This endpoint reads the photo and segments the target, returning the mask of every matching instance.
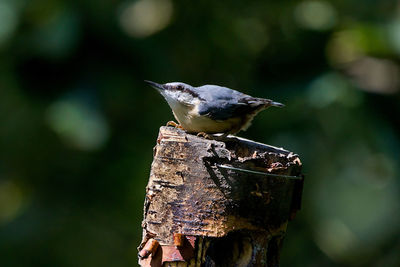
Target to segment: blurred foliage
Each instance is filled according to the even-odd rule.
[[[155,90],[143,83],[144,78],[158,82],[182,81],[193,85],[212,84],[224,85],[256,96],[272,98],[287,105],[286,109],[271,109],[257,116],[252,127],[241,136],[285,148],[300,154],[306,177],[303,206],[296,219],[290,223],[282,254],[282,266],[400,266],[400,104],[400,2],[392,0],[344,1],[309,0],[301,1],[258,1],[106,0],[102,1],[86,0],[0,0],[0,266],[137,266],[136,247],[140,242],[143,199],[158,128],[173,118],[168,106]]]

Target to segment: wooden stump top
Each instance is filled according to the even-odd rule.
[[[174,246],[174,235],[176,244],[177,234],[192,237],[204,237],[219,238],[238,231],[248,231],[264,233],[268,240],[285,232],[288,221],[300,207],[303,179],[301,175],[301,163],[298,155],[283,149],[232,136],[221,141],[202,138],[172,127],[161,127],[154,151],[154,159],[152,164],[150,177],[146,190],[146,197],[144,210],[143,231],[143,241],[139,248],[143,248],[149,238],[155,238],[162,247]]]

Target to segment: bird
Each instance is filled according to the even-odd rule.
[[[278,107],[284,107],[284,104],[268,99],[254,97],[229,88],[216,85],[205,85],[197,87],[181,82],[172,82],[161,84],[151,81],[145,80],[145,82],[157,90],[165,99],[169,105],[179,125],[171,121],[167,125],[177,126],[189,133],[194,134],[203,134],[207,135],[220,133],[226,136],[229,134],[236,134],[247,129],[256,115],[271,106]]]

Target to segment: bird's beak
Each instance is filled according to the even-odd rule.
[[[156,83],[151,81],[145,80],[143,81],[149,84],[149,85],[158,90],[163,90],[164,88],[165,87],[161,84]]]

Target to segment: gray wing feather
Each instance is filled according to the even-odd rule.
[[[206,85],[207,86],[198,87],[197,90],[200,94],[203,100],[200,104],[198,111],[200,115],[208,117],[215,120],[225,120],[234,117],[238,117],[252,112],[267,104],[266,99],[254,98],[250,96],[228,88],[218,86]]]
[[[239,104],[225,103],[227,102],[223,103],[220,103],[220,105],[216,105],[212,106],[203,104],[199,106],[199,114],[203,116],[206,116],[212,119],[217,120],[224,120],[241,115],[245,114],[247,109],[246,105]]]

